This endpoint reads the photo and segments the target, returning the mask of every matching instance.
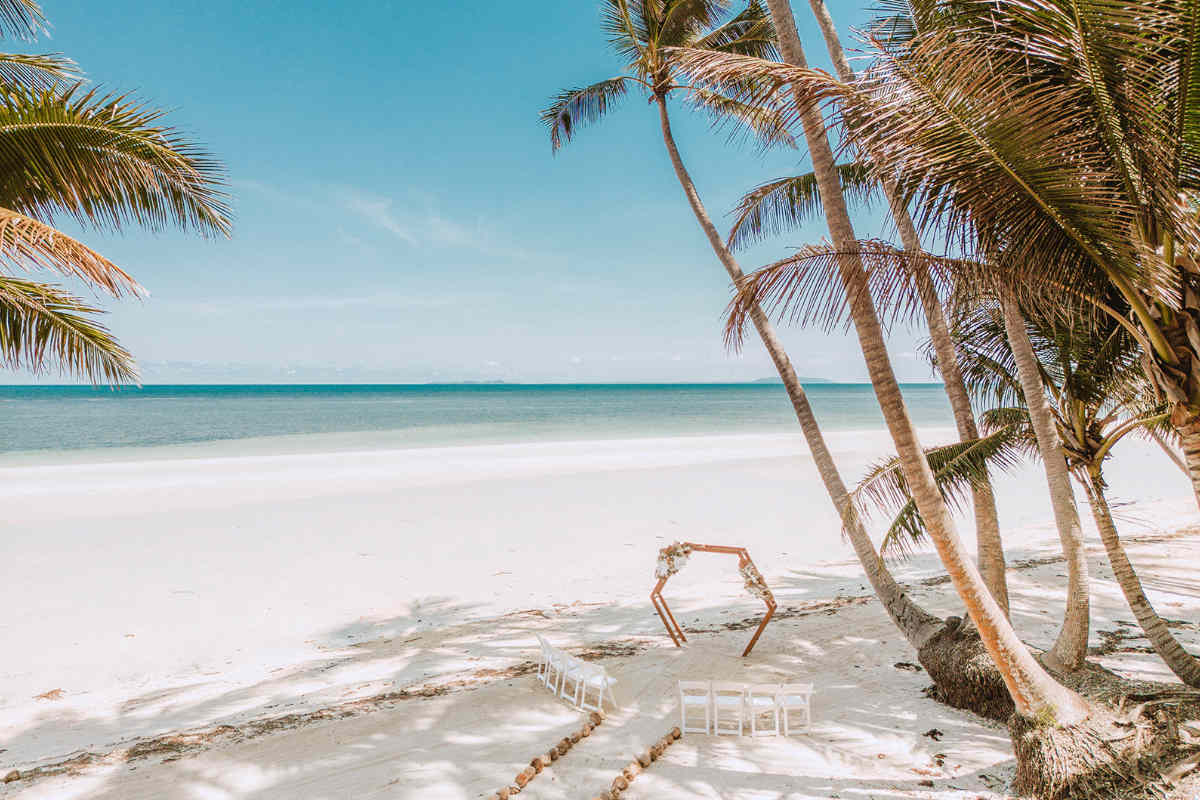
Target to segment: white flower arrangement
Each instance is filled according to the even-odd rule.
[[[660,550],[655,573],[656,578],[667,578],[676,573],[686,564],[692,550],[690,545],[676,541]]]
[[[752,562],[746,561],[740,568],[740,572],[744,579],[744,586],[747,591],[766,602],[773,602],[773,596],[763,577]]]

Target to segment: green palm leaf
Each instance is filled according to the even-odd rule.
[[[1186,33],[1180,47],[1177,71],[1177,100],[1175,112],[1175,148],[1174,169],[1180,185],[1194,190],[1200,188],[1200,0],[1186,0],[1182,6]]]
[[[731,127],[731,139],[742,133],[752,134],[764,148],[780,145],[794,148],[796,144],[785,120],[776,108],[742,103],[736,99],[708,89],[696,88],[688,93],[688,102],[712,115],[714,128]]]
[[[45,32],[47,28],[46,20],[38,3],[33,0],[0,0],[0,35],[9,36],[27,40],[35,38],[39,34]]]
[[[39,374],[56,367],[64,372],[98,383],[137,383],[138,373],[132,357],[94,317],[102,312],[54,286],[0,276],[0,359],[8,368],[25,368]]]
[[[132,222],[158,231],[171,223],[206,234],[228,234],[231,225],[222,167],[196,144],[160,122],[163,113],[138,104],[125,95],[100,95],[95,91],[83,92],[78,84],[63,89],[16,93],[0,101],[0,204],[46,220],[65,212],[81,222],[116,230]]]
[[[78,80],[79,76],[78,67],[74,62],[58,54],[48,54],[34,55],[7,53],[0,53],[0,84],[3,92],[22,91],[41,91],[51,89],[63,82]]]
[[[970,500],[971,487],[989,485],[989,469],[1012,469],[1024,461],[1037,448],[1027,417],[1023,423],[1006,426],[980,439],[958,442],[941,447],[929,448],[925,452],[939,490],[948,505],[958,511],[965,509]],[[865,519],[881,512],[895,514],[881,542],[881,555],[905,558],[925,537],[924,523],[910,495],[897,457],[892,456],[871,466],[852,494],[853,502]]]
[[[691,46],[698,49],[729,53],[767,59],[779,59],[776,35],[770,15],[758,0],[752,0],[745,9],[727,22],[695,40]]]
[[[814,173],[781,178],[762,184],[743,196],[733,212],[734,220],[728,239],[730,249],[737,249],[795,228],[808,219],[821,213],[821,202]],[[850,203],[868,205],[877,193],[878,183],[865,164],[858,162],[836,165],[843,194]]]
[[[552,150],[556,151],[564,144],[572,139],[579,125],[595,122],[607,112],[611,104],[626,94],[629,78],[621,76],[596,83],[586,87],[567,90],[559,94],[541,114],[541,118],[550,130]]]
[[[937,288],[945,275],[964,268],[960,259],[952,259],[925,252],[910,253],[878,240],[862,240],[852,249],[840,250],[827,244],[803,246],[792,256],[755,270],[743,279],[726,312],[725,335],[727,346],[739,349],[755,305],[792,324],[818,326],[827,331],[850,324],[849,304],[868,296],[874,299],[880,319],[887,325],[916,318],[921,314],[920,299],[912,281],[913,269],[919,266],[928,271]],[[861,259],[869,278],[862,287],[863,297],[847,297],[838,276],[842,258],[848,255]]]

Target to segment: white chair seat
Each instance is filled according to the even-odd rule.
[[[694,695],[683,695],[683,702],[685,705],[696,706],[704,706],[708,704],[708,698],[706,697]]]

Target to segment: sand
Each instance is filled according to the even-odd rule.
[[[428,797],[483,798],[579,722],[579,714],[544,691],[529,673],[536,633],[601,660],[618,679],[619,712],[523,793],[533,798],[591,797],[635,752],[676,724],[675,679],[811,680],[819,686],[814,731],[791,739],[688,736],[636,782],[628,797],[999,797],[1011,770],[1011,749],[1002,729],[923,698],[924,674],[894,665],[916,660],[867,591],[798,437],[731,436],[358,452],[248,454],[237,447],[148,451],[130,459],[0,466],[0,492],[7,514],[0,602],[23,613],[6,615],[0,703],[0,772],[37,773],[0,787],[0,797]],[[1110,469],[1114,497],[1135,502],[1121,510],[1132,555],[1163,616],[1193,620],[1200,600],[1191,583],[1197,555],[1191,538],[1163,534],[1200,522],[1185,479],[1152,444],[1129,443]],[[747,545],[784,609],[748,660],[737,657],[761,604],[743,592],[732,564],[716,556],[697,556],[668,588],[672,604],[694,635],[687,649],[672,648],[647,601],[656,549],[674,539]],[[1034,468],[1005,478],[998,487],[1010,561],[1045,558],[1055,553],[1040,473]],[[1062,566],[1051,563],[1012,571],[1017,629],[1032,644],[1048,644],[1062,608]],[[1096,543],[1095,646],[1138,633]],[[922,601],[945,614],[959,611],[934,558],[922,554],[898,570]],[[884,436],[867,431],[830,437],[847,478],[887,451]],[[1151,654],[1115,652],[1104,663],[1139,676],[1170,678]],[[1191,623],[1177,631],[1189,646],[1200,641]],[[926,442],[950,433],[925,430]]]

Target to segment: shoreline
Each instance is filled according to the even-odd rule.
[[[199,460],[307,457],[423,451],[461,451],[474,448],[491,449],[609,446],[622,444],[709,440],[717,444],[745,440],[793,445],[806,453],[808,448],[803,435],[794,428],[789,431],[770,430],[682,433],[667,435],[636,435],[615,432],[610,436],[583,438],[572,436],[557,437],[531,433],[530,438],[454,441],[439,443],[403,443],[396,440],[404,431],[367,431],[293,434],[236,438],[146,446],[124,446],[0,452],[0,471],[10,468],[102,465],[149,461],[195,461]],[[881,426],[825,430],[826,439],[869,436],[874,437],[887,433]],[[957,436],[954,425],[920,427],[919,435],[939,441]]]

